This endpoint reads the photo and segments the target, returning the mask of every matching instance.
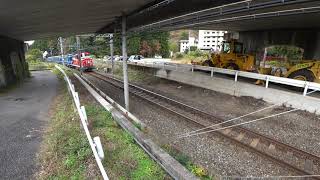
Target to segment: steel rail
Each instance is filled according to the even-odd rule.
[[[134,95],[144,99],[149,102],[159,106],[177,115],[182,117],[195,124],[202,127],[206,127],[207,126],[197,121],[196,120],[176,111],[155,101],[157,99],[151,99],[143,95],[143,93],[148,94],[155,98],[162,99],[175,105],[181,106],[184,111],[188,111],[186,109],[196,112],[200,115],[210,119],[214,118],[217,122],[222,122],[223,120],[201,110],[188,105],[169,98],[164,96],[134,85],[130,84],[130,87],[139,90],[130,92]],[[235,127],[231,129],[236,129],[240,132],[244,132],[252,136],[257,137],[265,141],[269,142],[269,144],[273,144],[277,145],[277,149],[285,149],[304,157],[303,159],[311,159],[319,163],[320,161],[320,157],[310,153],[291,146],[266,136],[245,128],[241,127]],[[223,132],[219,131],[214,133],[229,139],[237,143],[243,147],[248,148],[252,151],[260,155],[265,157],[274,162],[284,167],[289,168],[294,171],[301,175],[312,175],[310,173],[271,155],[263,151],[251,146],[223,133]],[[122,88],[122,82],[116,79],[103,75],[99,73],[90,73],[90,75],[106,82],[118,88]]]

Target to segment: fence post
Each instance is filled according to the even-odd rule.
[[[213,77],[213,71],[214,73],[213,68],[213,67],[211,67],[211,77]]]
[[[84,119],[87,125],[89,125],[87,116],[86,111],[84,106],[81,106],[81,110],[84,117]]]
[[[94,137],[93,139],[97,153],[99,157],[101,160],[104,159],[104,153],[101,142],[99,137],[97,136],[98,137]]]
[[[236,71],[235,74],[235,81],[236,83],[238,79],[238,75],[239,71]]]
[[[267,76],[266,79],[266,88],[268,88],[269,84],[269,76]]]
[[[303,96],[306,96],[308,91],[309,85],[311,83],[307,82],[306,82],[303,94]]]

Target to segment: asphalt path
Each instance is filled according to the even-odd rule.
[[[39,71],[35,72],[32,72],[32,77],[26,80],[23,84],[7,93],[3,94],[0,94],[0,179],[32,179],[33,174],[37,171],[37,167],[36,156],[40,149],[40,145],[45,128],[49,120],[49,114],[50,105],[57,92],[58,81],[55,75],[49,71]]]

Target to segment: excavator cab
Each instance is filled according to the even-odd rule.
[[[229,54],[244,54],[244,52],[243,43],[238,42],[235,40],[230,40],[232,41],[227,41],[223,42],[222,47],[222,53]]]
[[[214,56],[213,55],[211,59],[214,65],[215,63],[217,67],[218,67],[236,70],[249,71],[254,71],[254,65],[255,61],[254,56],[250,55],[244,53],[244,47],[243,43],[237,41],[237,40],[233,39],[232,40],[223,42],[220,54]]]

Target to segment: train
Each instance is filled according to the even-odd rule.
[[[59,64],[63,64],[68,67],[73,68],[84,71],[91,71],[95,68],[93,59],[90,57],[90,53],[88,52],[82,52],[81,55],[81,68],[78,54],[72,54],[64,55],[63,58],[60,56],[52,56],[47,58],[47,61],[52,62],[58,63]]]

